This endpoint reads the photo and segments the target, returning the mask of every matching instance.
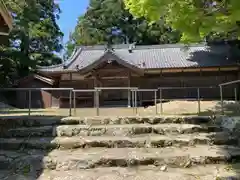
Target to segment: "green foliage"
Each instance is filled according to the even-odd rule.
[[[58,26],[56,21],[59,17],[60,10],[57,4],[54,3],[54,0],[4,0],[5,3],[12,14],[14,22],[13,29],[10,34],[8,44],[4,44],[0,50],[1,56],[1,64],[5,64],[1,67],[2,69],[2,74],[10,78],[7,84],[14,80],[13,78],[17,78],[28,75],[30,72],[35,70],[37,65],[46,65],[57,64],[61,62],[60,58],[56,56],[56,52],[60,52],[62,48],[62,44],[61,43],[63,35]]]
[[[136,20],[125,8],[125,3],[121,0],[90,0],[90,4],[87,11],[84,15],[79,17],[77,25],[74,32],[70,35],[70,40],[67,45],[68,55],[73,51],[74,47],[82,45],[111,44],[131,43],[135,42],[142,45],[157,44],[174,43],[178,42],[180,38],[180,34],[178,31],[174,31],[165,24],[164,20],[158,21],[150,25],[146,19],[142,18]],[[115,34],[111,33],[113,28],[121,31],[121,33]]]
[[[240,1],[238,0],[173,0],[125,0],[126,7],[134,16],[139,18],[144,17],[151,22],[155,22],[164,17],[168,25],[174,29],[180,30],[183,34],[181,40],[184,42],[193,42],[200,41],[204,39],[211,34],[219,34],[223,37],[229,38],[229,34],[234,33],[235,38],[239,38],[240,32],[239,26],[240,16]]]

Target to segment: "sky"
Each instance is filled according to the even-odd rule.
[[[72,32],[74,29],[77,23],[77,20],[80,15],[84,14],[86,10],[89,3],[89,0],[57,0],[55,1],[59,4],[62,11],[61,15],[60,13],[60,18],[58,21],[58,23],[61,29],[64,34],[64,38],[63,41],[65,44],[68,40],[70,32]]]

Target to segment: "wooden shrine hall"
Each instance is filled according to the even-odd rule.
[[[238,59],[234,57],[230,46],[226,45],[215,45],[209,46],[205,44],[196,44],[187,46],[180,44],[175,44],[171,45],[156,45],[142,46],[116,45],[106,48],[106,46],[86,46],[78,47],[73,53],[69,60],[59,65],[44,67],[39,67],[37,74],[25,78],[19,82],[18,87],[46,87],[63,88],[86,89],[93,89],[97,87],[136,87],[140,89],[155,89],[161,87],[203,87],[201,90],[201,97],[207,99],[212,99],[219,98],[219,90],[218,85],[221,83],[234,80],[239,79],[239,66]],[[129,106],[130,90],[118,90],[107,90],[101,91],[100,98],[100,105],[107,106],[119,105],[120,106]],[[42,98],[41,103],[35,103],[36,107],[69,107],[69,94],[65,92],[52,92],[41,92],[36,98]],[[192,98],[197,96],[196,89],[170,90],[163,91],[163,98],[167,99],[184,98]],[[92,92],[84,93],[77,93],[77,106],[82,107],[93,107],[94,101],[94,96]],[[142,102],[154,100],[154,93],[150,92],[138,93],[137,98],[140,106]],[[226,97],[231,97],[235,94],[230,90],[224,91]],[[23,98],[23,94],[17,96]],[[33,104],[37,101],[33,99]],[[215,88],[208,89],[210,86]]]

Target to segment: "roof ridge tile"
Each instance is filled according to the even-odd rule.
[[[170,48],[174,48],[191,47],[202,47],[209,46],[205,43],[199,43],[185,44],[180,43],[176,44],[165,44],[147,45],[135,45],[135,46],[134,50],[143,49],[155,49]],[[106,49],[106,45],[94,45],[92,46],[79,46],[76,48],[81,48],[85,51],[98,50],[104,50]],[[130,44],[114,44],[112,45],[113,49],[128,49]]]

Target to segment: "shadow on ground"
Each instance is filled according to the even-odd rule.
[[[240,158],[239,156],[235,156],[235,152],[231,150],[233,146],[238,147],[240,146],[239,136],[240,138],[240,106],[239,102],[224,102],[222,105],[221,102],[218,102],[214,109],[205,111],[200,113],[199,115],[202,116],[211,116],[217,120],[213,123],[218,126],[222,126],[222,130],[227,134],[224,135],[229,137],[228,138],[229,140],[227,144],[220,146],[222,147],[222,151],[230,157],[231,156],[233,157],[228,159],[228,164],[226,168],[227,171],[234,171],[235,175],[234,177],[219,178],[219,179],[230,180],[240,179]],[[213,141],[217,141],[218,140],[218,136],[212,136]],[[218,122],[216,117],[220,116],[224,117]]]
[[[0,144],[0,179],[7,180],[36,180],[40,177],[44,170],[43,163],[44,159],[52,150],[58,148],[54,144],[50,148],[40,144],[41,148],[29,147],[30,146],[25,142],[32,139],[34,139],[40,143],[44,139],[44,144],[51,144],[50,142],[55,139],[56,135],[52,133],[56,131],[56,125],[61,123],[61,119],[67,116],[59,116],[51,115],[53,116],[46,115],[42,116],[12,115],[8,113],[8,116],[0,116],[0,137],[1,135]],[[15,129],[28,128],[37,128],[42,126],[46,126],[50,129],[41,133],[26,130],[22,135]],[[7,143],[10,141],[14,142],[14,138],[16,140],[20,140],[20,143],[12,144]],[[8,132],[15,131],[14,135]],[[4,157],[8,157],[8,160],[4,159]],[[20,113],[23,111],[17,111]]]

